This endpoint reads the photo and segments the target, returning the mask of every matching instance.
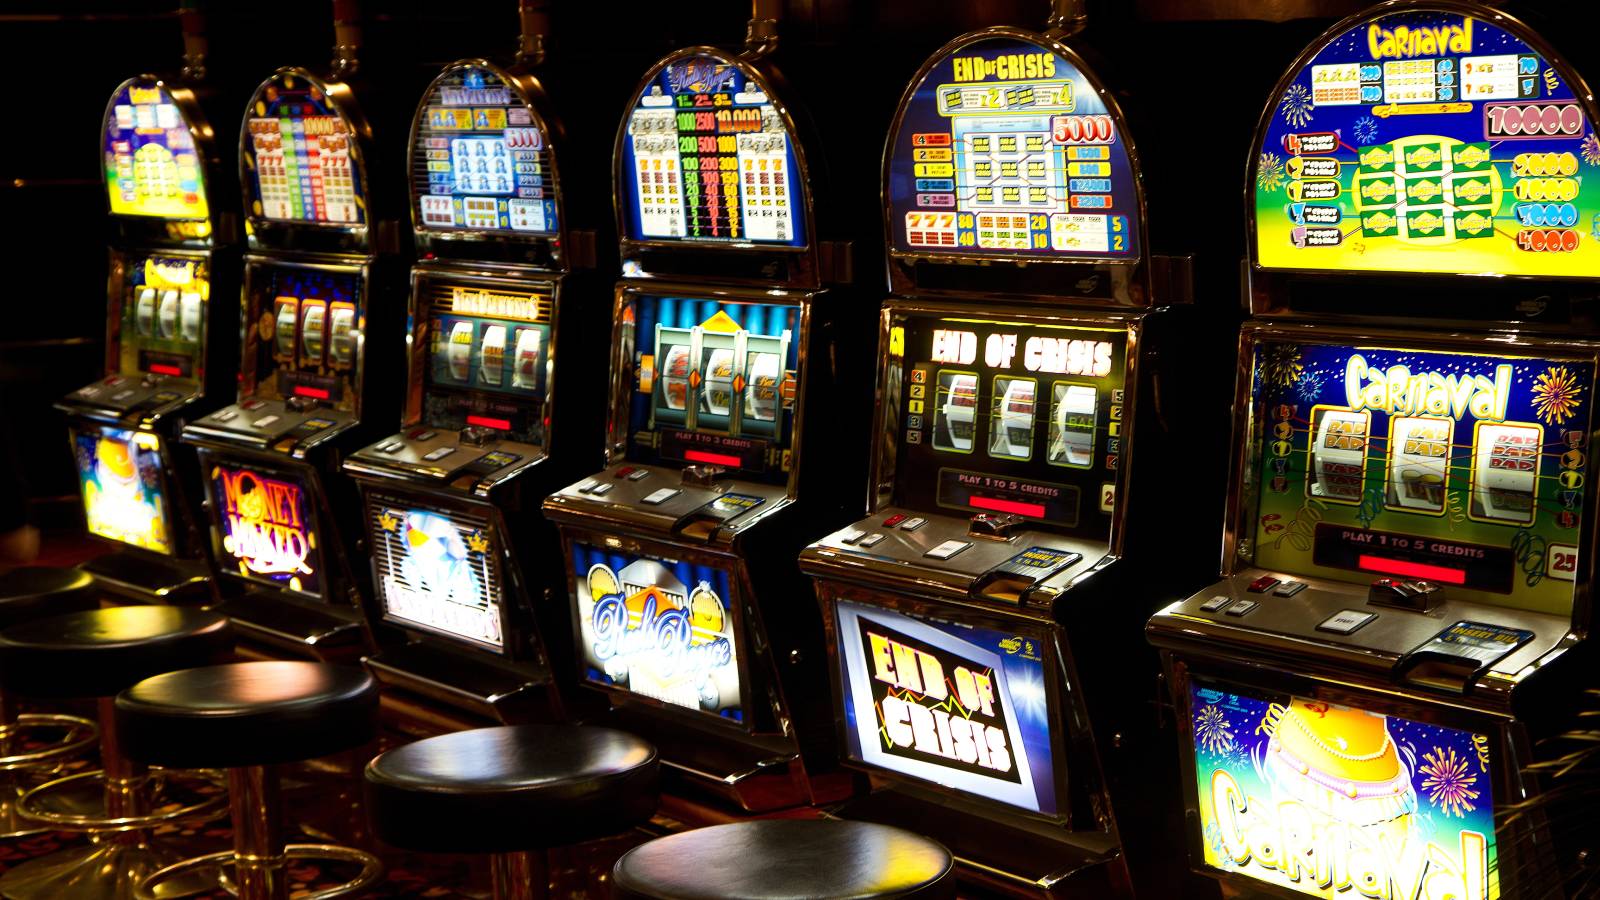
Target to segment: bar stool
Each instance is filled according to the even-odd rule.
[[[356,668],[300,660],[237,663],[176,671],[146,679],[124,690],[115,700],[115,719],[130,757],[145,763],[188,768],[226,768],[235,849],[193,858],[167,866],[143,879],[134,893],[137,898],[175,897],[171,882],[208,869],[234,868],[231,879],[223,882],[243,900],[285,900],[289,895],[288,859],[329,859],[361,865],[361,872],[349,882],[303,896],[304,900],[323,900],[367,888],[383,874],[378,858],[354,848],[329,844],[285,844],[278,765],[319,758],[367,744],[376,737],[377,685],[370,675]]]
[[[653,745],[628,733],[605,728],[549,725],[527,725],[484,728],[436,736],[390,750],[370,761],[365,773],[368,815],[375,834],[390,846],[423,852],[490,853],[493,896],[497,900],[529,900],[547,895],[549,879],[544,851],[621,833],[653,816],[658,800],[658,755]]]
[[[619,900],[712,900],[731,897],[740,900],[831,900],[910,897],[955,898],[952,854],[938,842],[891,826],[839,820],[768,819],[708,827],[658,838],[626,852],[613,868],[613,897]]]
[[[22,815],[56,829],[89,833],[89,846],[67,849],[17,866],[0,877],[0,895],[13,900],[67,896],[77,898],[126,897],[137,879],[180,855],[149,831],[158,825],[219,817],[226,799],[220,795],[181,807],[153,812],[155,798],[162,787],[194,776],[149,769],[126,758],[113,715],[112,697],[121,689],[157,673],[214,662],[232,655],[233,633],[226,617],[202,610],[163,606],[129,606],[92,610],[31,620],[0,631],[0,686],[11,695],[39,699],[94,697],[98,704],[102,770],[80,773],[50,781],[24,793],[17,804]],[[83,811],[83,788],[102,782],[93,810]]]
[[[51,713],[17,714],[16,702],[0,683],[0,839],[30,835],[49,830],[49,826],[21,818],[15,807],[25,786],[59,770],[60,765],[87,752],[100,738],[94,721],[77,716]],[[91,576],[73,567],[21,567],[0,575],[0,629],[34,619],[97,608],[100,602]],[[33,750],[22,749],[30,745],[43,745]]]

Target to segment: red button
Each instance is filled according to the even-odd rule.
[[[622,478],[626,477],[635,471],[634,467],[628,466],[624,466],[617,470],[614,477]]]
[[[883,526],[887,528],[893,528],[908,517],[903,514],[895,514],[886,518],[883,522]]]
[[[1279,579],[1269,575],[1263,575],[1250,583],[1248,590],[1255,593],[1263,593],[1269,590],[1274,586],[1279,583]]]

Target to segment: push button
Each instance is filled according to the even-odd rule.
[[[213,420],[219,422],[227,422],[236,418],[238,414],[235,410],[230,409],[226,409],[213,414]]]
[[[927,519],[920,517],[913,517],[904,520],[900,527],[902,531],[915,531],[925,525]]]
[[[681,493],[681,490],[671,487],[659,489],[642,498],[643,503],[651,505],[659,505],[671,499]]]
[[[259,428],[267,428],[279,421],[280,417],[276,415],[268,415],[252,421],[252,427]]]
[[[948,540],[926,551],[924,556],[938,560],[948,560],[971,546],[970,542],[958,540]]]
[[[637,468],[627,473],[626,478],[631,481],[637,482],[647,478],[650,474],[650,470],[642,468]]]
[[[1305,589],[1307,585],[1303,582],[1293,581],[1284,581],[1277,586],[1272,592],[1275,596],[1282,597],[1292,597]]]
[[[456,452],[456,447],[446,446],[435,449],[424,455],[423,459],[430,462],[440,460],[451,455]]]
[[[395,440],[391,440],[379,445],[376,449],[379,453],[392,454],[398,451],[403,446],[402,442]]]
[[[421,429],[411,433],[410,436],[413,440],[420,441],[427,441],[432,439],[438,435],[435,431],[427,429]]]
[[[888,516],[882,523],[884,528],[894,528],[906,519],[907,515],[898,513]]]
[[[877,532],[867,534],[859,540],[858,546],[865,548],[870,548],[881,542],[885,538],[885,534]]]
[[[614,485],[610,483],[599,483],[590,488],[590,493],[595,496],[602,496],[608,493],[613,489]]]
[[[247,411],[253,411],[261,408],[267,405],[265,401],[258,399],[251,399],[245,401],[239,405],[242,410]]]
[[[1279,583],[1279,579],[1269,575],[1264,575],[1251,582],[1248,587],[1248,591],[1254,593],[1265,593]]]
[[[1360,610],[1347,609],[1339,612],[1323,621],[1317,626],[1317,630],[1343,635],[1350,635],[1378,617],[1376,613]]]
[[[1240,599],[1235,601],[1225,609],[1225,615],[1236,617],[1242,617],[1254,611],[1260,605],[1257,601],[1246,599]]]
[[[572,487],[572,490],[582,493],[588,493],[597,483],[595,479],[591,478],[581,481]]]
[[[855,528],[849,528],[839,533],[838,538],[842,543],[853,545],[860,541],[865,535],[865,531]]]
[[[1216,595],[1201,604],[1200,608],[1202,612],[1215,613],[1232,602],[1232,598],[1227,595]]]

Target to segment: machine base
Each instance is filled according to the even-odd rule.
[[[893,790],[879,790],[830,810],[834,817],[897,826],[934,838],[951,850],[959,866],[958,876],[963,884],[1007,896],[1036,897],[1132,897],[1132,891],[1117,843],[1102,832],[1073,832],[1058,828],[1057,834],[1045,834],[1046,824],[1039,831],[1011,828],[999,822],[972,815],[957,808],[923,800]]]
[[[618,715],[596,719],[592,724],[615,724],[652,742],[660,752],[663,777],[670,787],[691,795],[708,796],[727,802],[747,813],[761,813],[811,804],[813,800],[801,757],[796,750],[727,740],[724,735],[709,740],[702,731],[646,716]]]
[[[384,649],[363,659],[363,664],[381,684],[400,688],[452,708],[461,709],[491,721],[512,724],[523,722],[552,721],[561,714],[560,703],[548,675],[532,670],[522,671],[436,648],[420,641]]]
[[[94,577],[97,586],[125,602],[158,603],[177,605],[206,605],[214,600],[213,588],[209,572],[202,562],[189,560],[168,560],[140,553],[120,551],[100,556],[83,563],[79,568]]]
[[[235,626],[245,638],[294,655],[298,658],[335,663],[354,663],[365,648],[362,625],[353,620],[247,592],[241,595],[226,598],[216,607],[216,611],[229,616]]]

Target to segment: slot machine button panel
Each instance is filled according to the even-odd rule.
[[[1362,610],[1345,609],[1327,618],[1316,626],[1317,630],[1342,635],[1349,635],[1357,631],[1377,618],[1379,614]]]
[[[859,540],[858,546],[862,548],[870,548],[876,545],[885,539],[886,535],[880,532],[873,532],[866,535]]]
[[[1247,590],[1252,593],[1266,593],[1279,583],[1279,579],[1273,576],[1267,575],[1263,575],[1250,583]]]
[[[904,520],[900,525],[901,531],[915,531],[926,525],[926,519],[922,517],[913,517]]]
[[[1232,602],[1225,610],[1225,615],[1236,617],[1242,617],[1251,613],[1260,605],[1258,601],[1247,599],[1240,599]]]
[[[1201,611],[1209,613],[1216,613],[1234,601],[1231,596],[1219,594],[1202,603],[1200,607]]]
[[[944,542],[926,551],[923,556],[942,561],[948,560],[961,553],[972,546],[972,542],[952,539]]]
[[[680,489],[668,487],[659,489],[649,494],[642,498],[641,502],[648,505],[659,505],[668,501],[682,493]]]

